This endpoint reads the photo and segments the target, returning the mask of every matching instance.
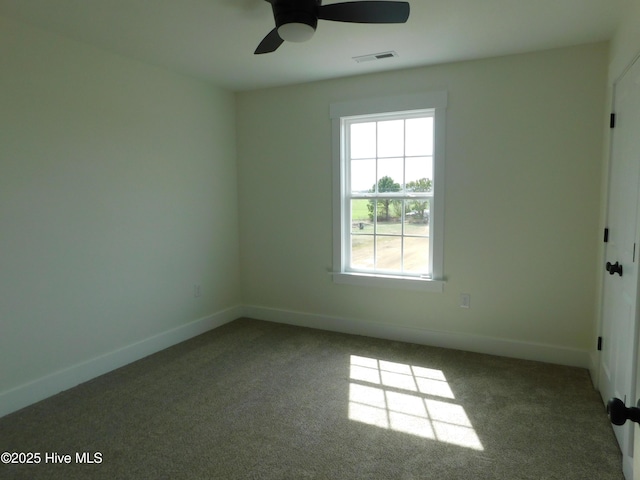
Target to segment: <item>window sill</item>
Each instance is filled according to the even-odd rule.
[[[362,286],[393,288],[427,292],[442,293],[444,288],[444,281],[411,277],[401,277],[382,275],[343,272],[341,273],[333,273],[333,279],[334,283]]]

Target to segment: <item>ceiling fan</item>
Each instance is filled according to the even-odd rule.
[[[395,23],[405,23],[409,17],[410,7],[408,2],[379,0],[367,1],[354,1],[338,3],[322,6],[322,0],[264,0],[271,4],[275,21],[276,27],[268,33],[258,46],[253,54],[261,54],[273,52],[285,41],[302,42],[310,39],[314,35],[318,19],[354,23],[370,23],[374,24]]]

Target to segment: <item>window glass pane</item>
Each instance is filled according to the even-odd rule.
[[[378,193],[389,192],[398,192],[401,190],[401,186],[404,182],[403,177],[403,159],[401,158],[378,159]]]
[[[400,219],[400,215],[397,216],[391,217],[390,221],[378,220],[376,227],[376,233],[381,234],[385,234],[402,235],[402,223]],[[396,201],[394,202],[398,203],[401,201]]]
[[[404,120],[391,120],[378,122],[378,156],[383,157],[400,156],[404,155]]]
[[[376,163],[375,159],[360,159],[360,160],[351,160],[351,191],[354,193],[363,193],[371,191],[376,181]]]
[[[396,199],[382,198],[375,200],[369,200],[369,210],[372,214],[374,205],[376,203],[377,221],[378,223],[376,233],[390,233],[384,230],[384,226],[394,222],[399,223],[402,215],[402,200]],[[383,226],[380,222],[384,222]],[[373,215],[371,217],[373,220]]]
[[[421,118],[407,119],[405,124],[406,132],[406,136],[405,155],[409,156],[420,155],[433,155],[433,117],[427,117],[425,118]]]
[[[429,226],[430,212],[429,207],[430,203],[428,200],[418,199],[405,200],[404,235],[421,236],[429,236]]]
[[[376,233],[384,235],[402,235],[402,213],[403,201],[399,199],[383,199],[378,201],[377,211],[378,213],[378,217],[376,225]]]
[[[432,180],[433,176],[432,169],[432,157],[415,157],[406,159],[406,187],[407,191],[423,192],[432,191],[432,188],[427,187],[432,186]]]
[[[368,122],[366,123],[356,123],[350,125],[350,158],[372,158],[376,156],[376,122]]]
[[[367,269],[372,270],[374,267],[374,241],[375,237],[372,235],[351,235],[351,268]]]
[[[397,217],[391,222],[387,225],[389,234],[393,234],[402,235],[402,228],[403,226],[400,217]]]
[[[429,265],[429,238],[421,238],[405,237],[403,253],[404,257],[404,271],[408,273],[428,273]]]
[[[372,202],[368,200],[359,199],[357,200],[351,200],[351,229],[352,233],[366,233],[373,234],[373,225],[372,221],[373,217],[373,208],[374,206]]]
[[[400,271],[401,267],[401,253],[402,237],[390,236],[377,236],[376,253],[376,270],[391,270]]]

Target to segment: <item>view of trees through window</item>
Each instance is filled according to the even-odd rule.
[[[400,219],[402,216],[402,201],[388,198],[381,200],[369,200],[367,207],[369,220],[373,221],[374,215],[374,211],[377,211],[377,220],[389,222],[393,219]],[[428,200],[420,199],[412,200],[407,203],[409,210],[408,214],[413,216],[413,220],[419,222],[428,223]],[[414,192],[430,192],[432,187],[432,180],[425,178],[409,182],[406,186],[407,191]],[[377,192],[399,192],[401,188],[400,184],[395,182],[390,176],[384,176],[379,181],[377,185]],[[371,188],[370,192],[376,192],[376,184]]]

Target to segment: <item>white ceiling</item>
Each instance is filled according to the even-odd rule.
[[[0,15],[34,25],[101,48],[188,75],[208,80],[222,87],[237,91],[411,67],[524,52],[608,40],[621,18],[626,0],[409,0],[411,12],[408,23],[397,25],[367,25],[320,21],[315,36],[306,43],[285,43],[274,53],[259,55],[252,54],[259,42],[274,26],[270,4],[263,0],[0,0]],[[400,57],[356,64],[352,57],[382,52],[395,50]],[[340,3],[336,0],[326,0],[325,4]]]

